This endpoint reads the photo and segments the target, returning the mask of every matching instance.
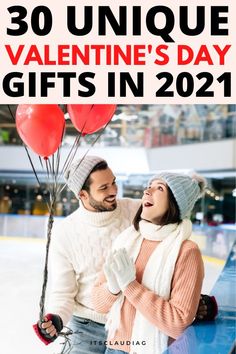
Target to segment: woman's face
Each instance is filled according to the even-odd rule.
[[[169,204],[168,199],[168,192],[166,183],[161,180],[157,179],[158,180],[153,180],[150,185],[144,192],[142,199],[142,208],[141,218],[151,222],[155,224],[158,224],[161,219],[168,209]]]

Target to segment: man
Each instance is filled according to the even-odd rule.
[[[39,337],[46,345],[56,339],[63,326],[71,319],[69,326],[73,331],[72,342],[73,346],[70,354],[104,353],[106,336],[104,328],[105,316],[94,311],[91,302],[91,290],[98,275],[101,270],[113,242],[117,235],[130,225],[139,206],[141,201],[123,198],[117,201],[117,191],[116,178],[106,162],[102,158],[94,156],[86,156],[85,158],[72,164],[65,176],[68,186],[80,201],[80,207],[74,212],[63,220],[53,231],[50,253],[51,263],[52,287],[48,308],[49,314],[45,316],[43,323],[39,323],[37,328]],[[206,311],[205,305],[201,309],[200,316],[204,316]]]

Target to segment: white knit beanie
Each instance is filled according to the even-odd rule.
[[[203,176],[196,174],[189,175],[185,174],[181,174],[168,172],[161,172],[152,178],[149,183],[150,183],[154,180],[159,179],[163,180],[168,186],[171,190],[174,196],[180,211],[180,218],[183,219],[190,216],[190,214],[196,202],[202,195],[206,186],[206,181]]]
[[[69,168],[65,171],[64,177],[69,188],[75,195],[78,200],[79,198],[79,193],[81,190],[86,180],[95,166],[99,163],[103,161],[105,162],[105,160],[100,157],[96,156],[85,156],[85,157],[76,161],[71,164]]]

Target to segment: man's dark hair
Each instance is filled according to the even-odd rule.
[[[92,181],[91,180],[91,174],[96,171],[103,170],[107,169],[108,167],[108,165],[106,161],[102,161],[100,162],[94,166],[84,183],[81,189],[82,190],[86,190],[88,193],[90,190],[90,186]]]
[[[170,188],[167,186],[168,199],[169,203],[168,208],[166,212],[162,217],[158,224],[159,225],[163,226],[172,223],[178,223],[181,221],[179,208],[176,201],[174,196]],[[139,223],[141,219],[142,208],[142,204],[138,210],[134,218],[133,223],[135,230],[138,231],[139,229]]]

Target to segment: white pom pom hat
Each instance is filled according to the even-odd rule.
[[[75,195],[78,200],[79,198],[79,193],[81,190],[86,180],[95,166],[99,163],[105,160],[100,157],[96,156],[85,156],[85,157],[74,162],[71,165],[67,170],[64,175],[64,177],[69,188]]]

